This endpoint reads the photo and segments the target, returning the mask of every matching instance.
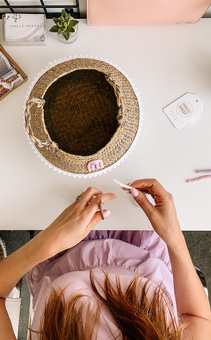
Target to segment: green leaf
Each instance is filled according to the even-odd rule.
[[[70,34],[70,32],[75,32],[74,27],[73,29],[70,25],[67,30]]]
[[[65,9],[62,9],[61,17],[65,18],[66,17],[66,13]]]
[[[55,17],[52,18],[54,22],[55,23],[57,24],[59,21],[59,19]]]
[[[63,33],[65,39],[68,40],[70,36],[70,33],[67,31]]]
[[[73,28],[75,26],[80,22],[76,20],[72,20],[71,19],[70,24]]]
[[[59,29],[58,26],[54,25],[54,27],[53,25],[49,31],[52,32],[58,32]]]

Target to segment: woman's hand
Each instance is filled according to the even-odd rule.
[[[183,322],[186,326],[183,334],[182,339],[211,339],[211,319],[210,304],[194,267],[184,238],[180,228],[172,195],[167,192],[155,179],[137,180],[129,185],[133,187],[130,191],[136,201],[147,215],[154,229],[167,244],[172,270],[175,296],[177,307],[177,311],[179,322]],[[145,196],[144,193],[150,194],[153,198],[155,202],[155,206],[152,205]]]
[[[16,251],[0,262],[0,298],[6,298],[15,285],[23,275],[39,263],[53,256],[62,251],[74,246],[83,239],[98,222],[102,219],[102,215],[99,209],[100,195],[103,203],[111,199],[115,198],[115,194],[103,194],[100,190],[93,188],[88,188],[85,192],[80,195],[80,200],[76,200],[74,203],[64,210],[60,216],[47,228],[41,232],[27,243]],[[108,210],[104,210],[104,216],[108,216]],[[9,337],[4,337],[5,339],[9,339]]]
[[[55,221],[46,229],[36,236],[38,244],[44,248],[48,258],[62,251],[72,247],[78,243],[87,236],[91,229],[102,219],[102,214],[99,210],[100,199],[100,195],[103,203],[116,197],[113,193],[103,194],[99,189],[89,187],[85,192],[80,195],[80,199],[76,201],[63,211],[61,215],[57,217]],[[104,216],[107,217],[111,213],[107,210],[104,210]]]
[[[142,180],[138,180],[130,184],[133,187],[130,191],[136,201],[143,210],[149,219],[154,229],[162,239],[166,242],[168,246],[173,246],[183,238],[179,223],[177,216],[173,198],[171,194],[167,192],[157,180],[153,179],[144,179]],[[155,207],[150,203],[144,194],[150,194],[153,198],[155,202]]]

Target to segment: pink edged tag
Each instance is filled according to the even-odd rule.
[[[201,114],[203,107],[203,103],[200,98],[196,94],[190,93],[186,93],[186,94],[182,96],[163,109],[164,113],[165,113],[172,123],[177,129],[181,129],[182,128],[187,124],[194,118]]]

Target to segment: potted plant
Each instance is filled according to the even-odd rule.
[[[60,17],[58,18],[54,17],[53,20],[55,24],[55,25],[51,27],[50,32],[56,32],[59,38],[62,42],[71,43],[76,40],[78,31],[78,23],[80,22],[72,18],[70,14],[65,11],[65,9],[63,9]]]

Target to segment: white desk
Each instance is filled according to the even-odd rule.
[[[104,206],[113,212],[106,220],[98,224],[97,229],[150,229],[147,219],[130,197],[113,183],[114,177],[124,183],[140,178],[156,177],[174,197],[181,225],[183,230],[211,230],[211,181],[207,180],[195,183],[187,184],[185,179],[195,177],[194,170],[200,168],[211,168],[211,46],[210,41],[211,19],[201,19],[197,24],[189,25],[153,26],[95,27],[86,25],[86,20],[80,20],[79,37],[75,43],[68,45],[60,43],[54,34],[48,32],[48,45],[39,47],[20,47],[4,46],[28,76],[28,80],[0,102],[0,229],[43,229],[88,186],[96,186],[107,192],[112,191],[118,195],[117,199]],[[91,55],[110,60],[122,68],[132,79],[141,95],[144,109],[144,120],[140,138],[136,147],[131,154],[120,166],[108,173],[91,179],[75,179],[55,172],[40,161],[31,148],[26,137],[23,125],[23,103],[30,83],[40,70],[53,60],[73,55]],[[162,108],[186,92],[197,93],[204,103],[203,113],[191,123],[178,132],[163,113]],[[47,27],[51,27],[52,23],[47,22]]]

